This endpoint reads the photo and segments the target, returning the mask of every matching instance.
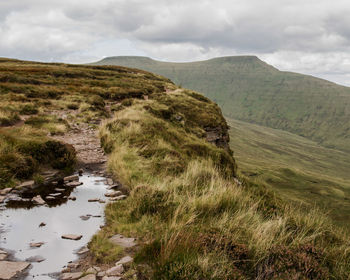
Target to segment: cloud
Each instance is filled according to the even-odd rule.
[[[219,0],[213,1],[205,0],[179,1],[161,0],[77,0],[73,1],[63,0],[13,0],[0,2],[0,56],[46,61],[85,62],[112,55],[144,55],[168,61],[188,61],[226,55],[255,54],[277,67],[287,70],[307,73],[329,78],[341,83],[348,84],[350,49],[350,7],[347,0],[330,1],[326,0],[271,0],[267,1],[255,0]]]

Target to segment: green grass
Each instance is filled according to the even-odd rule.
[[[332,149],[325,148],[310,140],[284,131],[268,128],[235,120],[227,119],[230,126],[230,145],[235,152],[235,157],[238,163],[239,171],[253,180],[272,188],[288,199],[319,206],[327,211],[338,224],[344,227],[349,227],[347,222],[350,217],[350,154]]]
[[[310,76],[287,72],[282,72],[253,56],[239,56],[217,58],[206,61],[183,63],[172,63],[156,61],[145,57],[115,57],[105,58],[94,65],[119,65],[138,68],[157,73],[172,79],[175,83],[190,89],[201,92],[219,105],[222,109],[225,116],[244,121],[284,130],[309,138],[325,146],[350,151],[350,88],[342,86]]]

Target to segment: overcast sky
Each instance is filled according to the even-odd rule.
[[[227,55],[257,55],[263,60],[280,69],[310,74],[342,84],[350,86],[350,0],[217,0],[213,1],[197,0],[31,0],[0,0],[0,56],[31,60],[82,63],[95,61],[107,56],[130,55],[142,55],[165,61],[192,61]]]

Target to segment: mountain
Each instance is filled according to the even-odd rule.
[[[168,77],[177,84],[203,93],[221,107],[225,116],[239,120],[288,131],[311,139],[325,146],[350,151],[350,88],[307,75],[281,71],[271,66],[254,56],[235,56],[233,57],[222,57],[203,61],[183,63],[174,63],[157,61],[146,57],[109,57],[92,64],[97,65],[118,65],[142,69]]]
[[[86,150],[91,150],[91,142],[100,143],[108,159],[108,173],[117,184],[113,186],[123,192],[122,200],[110,200],[105,209],[105,224],[90,241],[88,257],[84,261],[84,268],[98,266],[104,269],[109,268],[124,254],[133,256],[133,263],[123,265],[123,278],[130,279],[136,275],[141,279],[184,279],[188,280],[213,279],[350,279],[350,249],[347,235],[316,207],[296,206],[250,178],[238,173],[233,155],[229,147],[228,126],[218,105],[197,92],[180,88],[167,79],[141,70],[112,66],[95,66],[39,63],[13,60],[2,58],[0,62],[0,188],[13,187],[20,181],[33,179],[39,185],[41,171],[49,165],[53,168],[61,168],[67,173],[77,157],[84,155]],[[75,146],[65,144],[75,132],[79,135]],[[130,240],[138,245],[128,249],[129,238],[121,240],[123,236],[135,238]],[[54,141],[58,134],[63,142]],[[16,194],[20,193],[21,187],[17,185]],[[43,188],[43,192],[47,194],[50,189]],[[78,199],[73,204],[79,203]]]

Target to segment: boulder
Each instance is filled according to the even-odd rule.
[[[79,240],[84,236],[80,235],[69,234],[65,234],[60,237],[63,239],[75,240]]]
[[[135,238],[128,238],[123,236],[119,234],[117,234],[110,238],[109,237],[109,241],[114,244],[124,248],[130,248],[136,246]]]
[[[38,205],[44,205],[46,203],[42,198],[40,195],[38,195],[32,198],[32,202]]]
[[[106,271],[106,275],[109,276],[121,276],[124,271],[123,265],[122,264],[118,264],[120,265],[117,265],[113,267]]]
[[[23,271],[30,266],[30,263],[26,262],[16,262],[4,261],[0,261],[0,279],[7,280],[8,280],[14,277],[19,273]]]

